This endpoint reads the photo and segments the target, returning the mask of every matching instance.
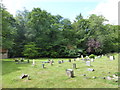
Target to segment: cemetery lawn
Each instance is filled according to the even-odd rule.
[[[43,70],[41,61],[48,61],[48,59],[46,58],[35,59],[36,64],[34,67],[32,64],[32,60],[30,60],[30,63],[16,64],[13,59],[3,59],[2,62],[2,87],[5,88],[118,88],[118,82],[114,82],[113,80],[108,80],[100,78],[101,77],[111,76],[116,73],[118,73],[118,54],[115,54],[115,60],[111,61],[105,56],[95,59],[95,61],[90,63],[93,66],[86,66],[86,63],[83,61],[82,60],[78,61],[73,61],[73,59],[72,58],[72,62],[65,62],[61,64],[58,64],[58,60],[62,60],[67,61],[70,59],[63,59],[59,58],[53,59],[55,62],[53,66],[50,65],[50,63],[46,63],[45,65],[46,69],[45,67]],[[74,69],[74,78],[69,78],[66,74],[66,69],[72,69],[72,65],[73,63],[77,63],[76,64],[77,69]],[[21,79],[20,80],[20,75],[21,77],[22,73],[31,75],[30,76],[31,80],[27,80],[27,78]],[[87,71],[87,68],[92,68],[96,70],[92,72],[91,71]],[[91,77],[87,79],[86,80],[85,76],[82,76],[82,74],[86,74],[87,77]],[[98,77],[95,79],[91,78],[94,76]],[[109,72],[111,73],[108,73]]]

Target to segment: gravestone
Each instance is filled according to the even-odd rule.
[[[35,65],[35,60],[33,58],[33,62],[32,65]]]
[[[86,69],[89,71],[96,71],[94,69],[90,68]]]
[[[69,62],[71,62],[71,59],[69,59]]]
[[[30,62],[28,58],[27,63],[29,63]]]
[[[78,58],[80,57],[76,58],[77,61],[81,60]]]
[[[91,62],[90,61],[86,61],[86,64],[87,66],[91,66]]]
[[[58,61],[58,64],[61,64],[61,61]]]
[[[76,59],[73,60],[76,61]]]
[[[52,62],[53,63],[54,63],[53,59]]]
[[[66,72],[67,76],[72,77],[74,77],[74,73],[72,69],[66,69]]]
[[[77,64],[73,63],[73,69],[76,69],[76,65]]]
[[[89,60],[90,59],[89,56],[86,56],[86,59]]]
[[[94,62],[94,60],[95,59],[91,58],[91,62]]]
[[[15,62],[19,62],[20,61],[16,59]]]
[[[30,80],[29,76],[30,77],[28,74],[22,74],[22,76],[20,76],[20,79],[24,79],[24,78],[28,77],[28,80]]]
[[[64,63],[63,59],[61,62]]]
[[[83,59],[83,55],[81,55],[82,60]]]
[[[53,64],[51,60],[50,63],[51,67]]]
[[[45,68],[44,65],[45,64],[42,64],[42,68]]]
[[[114,58],[113,56],[110,56],[110,59],[111,61],[115,59]]]
[[[23,58],[21,61],[22,62],[24,62]]]

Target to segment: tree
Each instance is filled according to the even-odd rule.
[[[24,56],[28,57],[29,58],[36,58],[34,57],[38,56],[38,52],[37,49],[39,48],[37,48],[35,43],[33,42],[30,43],[26,45],[24,45],[24,51],[23,52]]]
[[[14,43],[13,40],[14,42],[14,36],[16,32],[15,21],[15,20],[11,14],[7,11],[6,10],[5,8],[0,7],[0,9],[2,13],[2,48],[6,49],[10,49]]]

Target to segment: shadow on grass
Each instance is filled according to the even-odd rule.
[[[21,70],[20,66],[21,67],[27,67],[31,64],[30,63],[22,64],[23,63],[19,64],[16,64],[16,62],[8,61],[2,61],[2,75],[3,75],[13,72]]]

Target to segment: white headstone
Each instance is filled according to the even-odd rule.
[[[78,61],[81,59],[77,58],[75,59]]]
[[[91,58],[91,62],[94,62],[94,60],[95,59]]]
[[[110,56],[110,60],[114,60],[114,57],[112,56]]]
[[[35,62],[33,58],[33,63],[31,64],[35,65]]]
[[[83,55],[81,55],[82,60],[83,59]]]
[[[86,64],[87,66],[91,66],[91,62],[90,61],[86,61]]]

